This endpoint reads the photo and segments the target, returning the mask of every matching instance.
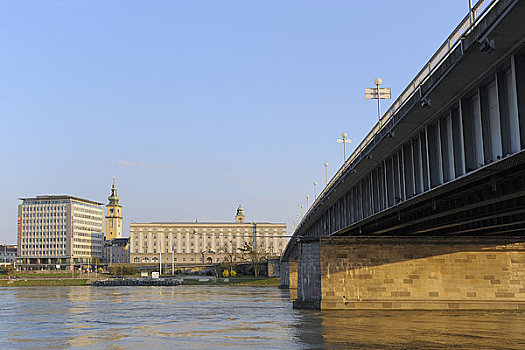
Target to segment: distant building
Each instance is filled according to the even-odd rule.
[[[16,260],[17,250],[17,246],[15,245],[10,245],[4,244],[6,245],[0,245],[0,265],[5,263],[9,264]]]
[[[104,213],[100,203],[85,199],[64,195],[46,195],[33,198],[20,198],[23,202],[18,207],[17,248],[17,256],[23,268],[34,269],[63,269],[90,263],[95,259],[102,259],[103,251]]]
[[[110,241],[106,240],[104,246],[104,261],[109,264],[120,263],[130,263],[130,257],[129,244],[130,238],[116,238]]]
[[[106,235],[105,239],[109,241],[118,238],[122,238],[122,223],[121,206],[119,203],[119,198],[117,195],[117,191],[115,183],[115,178],[113,178],[113,184],[111,190],[111,194],[108,198],[109,202],[106,206]]]
[[[246,223],[243,208],[239,205],[235,218],[235,222],[203,223],[130,223],[130,263],[158,263],[162,251],[162,261],[171,264],[212,263],[221,262],[226,259],[235,258],[240,255],[234,254],[248,248],[268,256],[280,256],[286,245],[286,225],[282,223]]]

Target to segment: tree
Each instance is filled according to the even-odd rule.
[[[259,275],[259,263],[263,260],[267,259],[269,253],[266,252],[260,244],[254,249],[253,245],[249,243],[245,242],[243,248],[241,249],[244,254],[248,260],[252,262],[253,267],[255,276],[258,277]]]
[[[243,253],[241,249],[237,245],[235,241],[230,241],[230,245],[223,245],[219,247],[219,252],[222,253],[223,258],[222,261],[222,265],[226,266],[229,270],[231,275],[232,270],[232,266],[238,261],[243,260]]]

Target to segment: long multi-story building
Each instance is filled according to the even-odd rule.
[[[239,206],[234,222],[201,223],[197,222],[185,223],[130,223],[130,263],[158,263],[161,258],[163,263],[185,264],[210,263],[217,263],[229,259],[240,259],[241,253],[250,250],[266,256],[280,256],[286,245],[286,223],[246,223],[243,208]]]
[[[17,248],[17,255],[22,267],[30,269],[64,269],[85,264],[92,263],[94,259],[101,259],[103,255],[104,227],[104,213],[101,203],[66,195],[46,195],[33,198],[21,198],[22,202],[18,207]]]

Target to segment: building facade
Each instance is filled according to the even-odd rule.
[[[104,262],[109,264],[120,263],[130,263],[129,238],[116,238],[110,241],[106,240],[104,246]]]
[[[229,259],[242,260],[242,252],[249,250],[265,256],[280,256],[286,245],[286,223],[245,223],[243,210],[240,205],[235,218],[236,222],[206,223],[130,223],[130,262],[135,264],[158,263],[160,259],[167,264],[200,264],[219,263]]]
[[[93,201],[65,195],[46,195],[33,198],[21,198],[22,202],[18,207],[17,248],[17,256],[23,268],[32,269],[64,269],[89,263],[96,259],[103,259],[104,212],[100,204]]]
[[[4,245],[0,245],[0,265],[3,264],[10,264],[16,261],[17,250],[17,246],[15,245],[10,245],[6,244]]]
[[[105,239],[110,241],[122,237],[122,218],[121,211],[122,209],[119,203],[119,198],[117,195],[117,191],[115,183],[115,178],[113,178],[113,184],[111,190],[111,194],[108,198],[109,202],[106,206],[106,235]]]

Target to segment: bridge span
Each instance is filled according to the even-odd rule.
[[[525,0],[480,0],[457,27],[334,176],[309,209],[296,229],[282,257],[281,287],[297,288],[297,298],[293,307],[331,309],[525,309],[525,24]]]

